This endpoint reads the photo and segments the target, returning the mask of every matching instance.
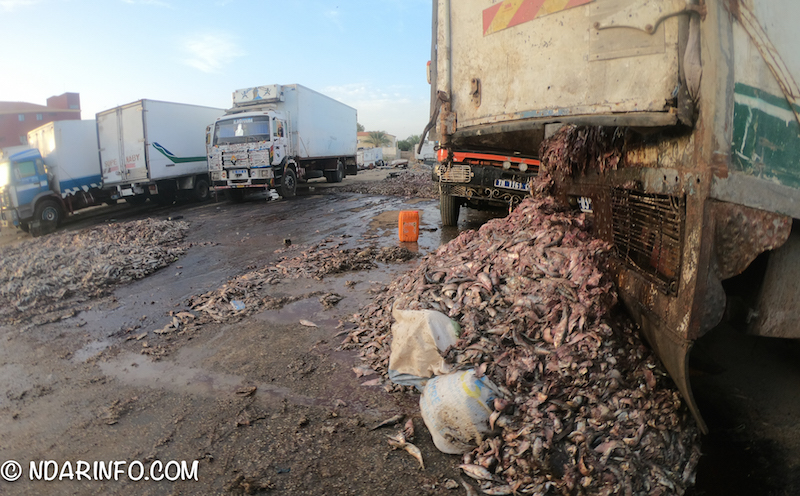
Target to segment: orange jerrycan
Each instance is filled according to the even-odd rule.
[[[400,211],[399,216],[399,238],[401,242],[415,242],[418,240],[419,232],[419,211]]]

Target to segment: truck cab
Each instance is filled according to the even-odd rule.
[[[43,160],[38,150],[26,150],[12,155],[0,162],[0,226],[5,227],[16,226],[27,232],[31,220],[38,219],[57,223],[63,214],[62,205],[55,199],[49,184],[49,177]]]
[[[220,117],[212,127],[208,151],[209,170],[213,188],[217,190],[229,190],[233,199],[240,199],[248,188],[274,188],[277,180],[285,176],[281,166],[290,154],[290,143],[288,137],[288,121],[284,113],[269,109],[247,112]],[[292,196],[295,186],[294,182],[282,186],[286,196]]]

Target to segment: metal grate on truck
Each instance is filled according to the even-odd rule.
[[[667,294],[677,294],[681,265],[681,257],[686,218],[685,197],[650,194],[615,187],[612,191],[612,217],[614,246],[619,257],[635,270],[657,286],[662,291]]]

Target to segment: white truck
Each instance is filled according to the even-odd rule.
[[[0,163],[0,215],[4,228],[13,225],[25,231],[32,227],[34,235],[54,229],[67,214],[79,209],[112,201],[110,195],[101,188],[101,172],[97,149],[96,125],[94,120],[70,120],[51,122],[29,132],[27,136],[29,149],[12,154]]]
[[[143,99],[138,101],[101,112],[96,115],[97,129],[104,188],[114,190],[114,196],[135,204],[144,202],[150,197],[162,204],[171,204],[179,194],[187,195],[199,201],[209,198],[208,164],[206,158],[205,136],[208,123],[225,113],[223,109]]]
[[[295,196],[297,183],[324,176],[328,182],[341,182],[345,176],[357,174],[357,110],[299,84],[262,86],[237,90],[233,94],[233,106],[213,124],[209,139],[208,154],[209,171],[215,191],[227,191],[233,201],[241,201],[248,192],[276,188],[282,197]]]
[[[357,162],[359,169],[371,169],[375,167],[381,166],[384,164],[383,157],[383,148],[362,148],[357,150]]]
[[[420,161],[428,165],[433,165],[437,159],[436,152],[436,143],[432,141],[429,141],[420,142],[416,147],[414,147],[415,156],[416,160]]]
[[[797,48],[796,21],[800,16],[800,3],[794,0],[577,0],[566,2],[439,0],[433,2],[432,119],[425,131],[435,127],[442,147],[439,175],[443,212],[459,214],[452,201],[473,189],[527,192],[526,180],[496,178],[477,188],[476,169],[487,165],[524,177],[513,157],[540,154],[545,172],[555,170],[556,197],[591,216],[596,234],[614,247],[616,256],[610,265],[617,279],[619,295],[679,387],[702,428],[706,430],[690,387],[689,358],[693,344],[725,318],[755,335],[800,339],[800,105],[800,57]]]

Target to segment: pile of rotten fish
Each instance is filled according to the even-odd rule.
[[[0,321],[15,323],[52,311],[57,311],[72,303],[103,295],[119,284],[142,278],[170,264],[182,255],[186,249],[182,242],[188,230],[188,222],[146,219],[130,222],[109,224],[77,232],[62,232],[26,241],[0,249]]]
[[[369,366],[386,378],[391,344],[392,309],[430,309],[445,313],[463,329],[457,343],[443,354],[456,369],[475,369],[478,375],[488,377],[503,394],[495,400],[489,422],[494,434],[481,439],[474,449],[464,454],[461,466],[485,494],[592,495],[681,495],[693,484],[699,455],[698,428],[661,364],[616,303],[615,287],[605,270],[611,247],[591,236],[585,215],[563,210],[548,196],[525,199],[507,218],[491,220],[476,231],[464,232],[387,287],[353,321],[359,326],[348,334],[343,346],[357,349]]]

